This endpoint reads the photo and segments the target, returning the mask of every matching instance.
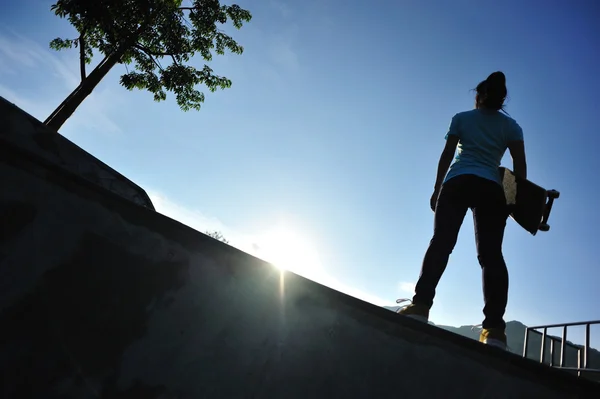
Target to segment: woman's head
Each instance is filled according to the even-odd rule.
[[[484,108],[496,110],[501,110],[504,106],[504,102],[507,96],[506,78],[503,72],[497,71],[489,75],[487,79],[479,83],[476,88],[476,108]]]

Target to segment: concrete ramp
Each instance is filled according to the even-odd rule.
[[[54,131],[32,116],[0,96],[0,120],[2,124],[0,128],[0,146],[10,144],[58,166],[89,181],[101,186],[131,201],[154,210],[153,204],[145,191],[140,187],[60,134]]]
[[[598,385],[431,326],[421,324],[289,273],[281,273],[268,264],[43,161],[9,146],[0,146],[0,221],[0,398],[432,398],[557,398],[598,397]]]

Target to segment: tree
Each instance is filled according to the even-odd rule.
[[[206,231],[205,234],[211,237],[221,241],[227,244],[230,242],[223,236],[221,232],[217,231]]]
[[[129,90],[144,89],[153,94],[155,102],[165,100],[167,91],[174,93],[177,104],[182,110],[199,109],[205,98],[203,93],[195,88],[202,83],[212,92],[231,87],[231,82],[228,78],[216,75],[208,65],[199,70],[188,64],[192,57],[198,53],[206,62],[212,60],[213,52],[222,56],[226,50],[236,54],[243,54],[243,47],[218,27],[230,21],[237,30],[252,19],[251,13],[236,5],[221,5],[219,0],[191,0],[191,6],[183,6],[183,0],[59,0],[50,7],[60,18],[67,18],[78,32],[78,37],[70,39],[56,38],[50,42],[50,48],[57,50],[79,48],[81,83],[43,123],[57,131],[116,64],[132,65],[134,69],[120,76],[120,84]],[[103,55],[102,59],[88,76],[86,67],[97,53]]]

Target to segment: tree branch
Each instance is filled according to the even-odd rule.
[[[79,38],[80,61],[80,67],[81,81],[83,82],[86,78],[86,70],[85,63],[86,65],[85,59],[86,57],[85,52],[85,48],[84,33],[82,32]]]
[[[138,44],[134,44],[133,47],[145,53],[159,69],[160,71],[164,72],[164,70],[160,64],[155,60],[152,53],[147,50],[149,49],[147,49],[142,46]]]
[[[142,51],[148,55],[151,56],[173,56],[177,54],[172,53],[154,52],[147,48],[138,44],[137,44],[132,47],[134,47]]]
[[[173,53],[167,53],[153,52],[151,51],[147,48],[139,44],[136,44],[133,46],[143,52],[151,58],[151,59],[159,68],[162,72],[163,68],[160,65],[153,57],[154,56],[170,56],[172,59],[174,64],[179,66],[180,64],[175,57],[175,56],[179,54]]]
[[[164,72],[164,70],[160,64],[151,54],[147,54],[149,57],[151,59],[161,72]]]
[[[193,29],[193,25],[184,17],[181,17],[181,18],[187,25],[190,29]]]

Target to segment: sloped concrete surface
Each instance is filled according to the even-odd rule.
[[[557,398],[598,397],[597,385],[433,327],[410,320],[287,272],[282,274],[272,266],[157,213],[100,188],[41,159],[27,158],[0,146],[0,221],[0,398],[519,398]]]
[[[140,187],[113,169],[82,149],[60,134],[48,128],[38,120],[0,96],[0,146],[10,144],[43,158],[57,165],[131,201],[154,210],[152,202],[145,191]]]

